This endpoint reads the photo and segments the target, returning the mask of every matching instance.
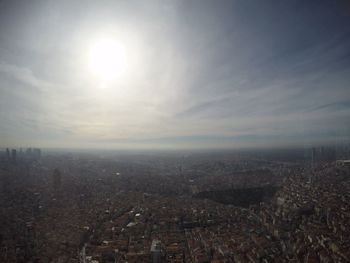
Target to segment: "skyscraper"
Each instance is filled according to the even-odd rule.
[[[151,246],[151,253],[152,263],[158,263],[162,262],[161,253],[161,241],[157,240],[153,240]]]
[[[11,158],[10,157],[10,152],[8,148],[6,148],[6,159],[8,162]]]
[[[11,160],[15,165],[17,162],[17,153],[16,149],[12,149],[11,156]]]

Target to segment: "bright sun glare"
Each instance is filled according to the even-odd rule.
[[[125,52],[123,46],[119,43],[113,39],[101,39],[91,44],[89,51],[89,66],[93,74],[99,78],[104,81],[109,81],[113,80],[119,76],[122,72],[125,60]]]

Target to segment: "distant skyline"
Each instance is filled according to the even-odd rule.
[[[160,1],[21,1],[0,1],[0,147],[89,148],[118,149],[123,148],[227,148],[300,146],[350,140],[350,3],[346,1],[250,1],[243,0],[223,1]],[[114,39],[122,48],[123,54],[113,79],[105,79],[93,74],[89,68],[89,51],[92,45],[102,39]]]

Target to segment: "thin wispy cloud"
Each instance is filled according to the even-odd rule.
[[[346,138],[350,132],[350,125],[347,120],[350,115],[350,34],[346,3],[322,1],[316,4],[311,1],[265,2],[229,1],[149,1],[145,3],[137,1],[71,2],[39,1],[32,5],[22,2],[5,1],[0,8],[0,110],[0,139],[3,145],[28,145],[78,147],[192,147],[229,147],[290,145],[293,141],[302,144],[310,142],[325,143],[340,138]],[[87,55],[89,44],[102,36],[115,36],[126,48],[126,73],[111,83],[104,83],[94,77],[88,67]]]

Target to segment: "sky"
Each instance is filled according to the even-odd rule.
[[[99,148],[117,149],[126,148],[215,148],[278,147],[320,144],[350,140],[350,5],[345,1],[255,1],[251,0],[213,1],[200,0],[124,1],[23,1],[0,1],[0,146],[7,147],[34,146],[38,147]],[[91,72],[89,55],[94,44],[103,39],[112,39],[122,47],[123,57],[112,81],[102,78]]]

